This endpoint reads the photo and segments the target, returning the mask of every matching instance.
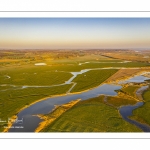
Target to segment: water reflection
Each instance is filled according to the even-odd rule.
[[[44,114],[46,114],[50,112],[51,112],[54,107],[54,105],[60,105],[69,102],[73,100],[79,99],[84,100],[91,98],[96,97],[102,94],[114,96],[118,94],[114,91],[120,89],[121,89],[122,86],[121,85],[109,84],[103,84],[99,86],[90,90],[79,93],[73,94],[67,94],[62,96],[58,96],[50,98],[47,99],[40,102],[38,102],[23,110],[18,114],[18,118],[24,118],[25,122],[22,124],[26,127],[25,128],[19,129],[10,129],[9,132],[29,132],[29,131],[33,132],[41,121],[41,119],[38,119],[34,116],[31,115]],[[132,110],[141,106],[142,104],[143,106],[143,102],[140,102],[136,104],[138,105],[132,106],[125,106],[120,108],[119,111],[123,118],[124,119],[129,122],[134,124],[143,129],[143,131],[150,131],[148,126],[143,126],[139,123],[132,120],[127,117],[128,116],[132,114]],[[142,76],[138,76],[131,78],[128,80],[123,81],[119,84],[125,83],[132,82],[138,82],[136,83],[144,82],[144,80],[149,79],[149,78]],[[70,83],[76,75],[81,73],[81,74],[88,71],[89,70],[83,70],[85,71],[77,72],[72,72],[73,76],[72,79],[71,79],[67,82]],[[31,123],[26,123],[29,122]],[[32,127],[31,125],[32,123]]]

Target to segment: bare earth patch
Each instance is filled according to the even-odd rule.
[[[150,68],[146,67],[148,68],[133,69],[121,69],[114,74],[109,78],[105,81],[108,82],[110,82],[117,81],[128,78],[135,75],[141,74],[143,72],[149,72],[150,70]]]

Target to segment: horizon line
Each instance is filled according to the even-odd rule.
[[[24,48],[26,49],[22,48],[15,48],[11,49],[7,48],[2,48],[4,49],[1,48],[0,50],[146,50],[150,50],[150,48],[92,48],[88,49],[88,48],[83,49],[81,48],[82,49],[77,48],[77,49],[76,48],[70,49],[72,48],[60,49],[47,49],[49,48],[45,49],[39,48],[40,49],[34,48]]]

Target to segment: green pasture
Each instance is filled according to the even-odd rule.
[[[150,101],[146,102],[145,101],[144,105],[139,108],[134,110],[133,112],[133,116],[129,117],[132,119],[139,121],[139,122],[144,123],[150,125]]]
[[[38,86],[46,85],[50,85],[61,84],[68,80],[72,75],[68,72],[57,72],[53,70],[50,69],[52,68],[45,66],[34,66],[36,67],[32,67],[16,68],[12,68],[0,71],[0,84],[4,84],[19,85],[40,85]]]
[[[95,87],[99,85],[112,75],[119,70],[115,69],[111,69],[107,70],[107,69],[105,70],[92,70],[77,76],[73,81],[74,82],[76,82],[77,83],[75,87],[73,88],[71,92],[78,92],[80,91],[87,90],[87,89]]]
[[[118,108],[119,107],[125,105],[133,105],[137,103],[138,102],[132,99],[128,99],[120,97],[118,97],[108,96],[107,99],[107,103],[113,105],[113,106]]]
[[[0,91],[0,118],[3,119],[7,119],[7,118],[12,116],[16,114],[19,110],[25,106],[27,106],[36,101],[40,99],[54,95],[65,94],[69,89],[72,85],[73,84],[67,84],[69,85],[65,85],[48,88],[44,87],[38,88],[32,88],[16,89],[9,89],[5,91]],[[0,131],[4,130],[2,129],[4,128],[0,128]]]
[[[144,100],[146,101],[150,101],[150,87],[145,91],[144,91],[142,95]]]
[[[107,62],[105,63],[90,63],[84,64],[82,65],[86,68],[96,68],[111,67],[128,67],[126,68],[133,67],[143,67],[150,66],[150,64],[149,63],[135,62],[120,63],[111,63]]]
[[[133,97],[136,97],[136,92],[139,87],[140,89],[140,86],[128,86],[123,88],[120,90],[127,94]]]
[[[143,98],[145,102],[144,101],[144,105],[139,108],[134,110],[133,112],[133,116],[131,116],[131,118],[141,122],[144,123],[148,124],[149,126],[150,124],[150,88],[143,93]]]
[[[104,104],[103,100],[105,96],[101,96],[87,100],[79,102],[70,109],[65,112],[60,116],[53,122],[41,131],[42,132],[138,132],[142,131],[135,126],[123,120],[119,114],[118,110],[108,105]]]

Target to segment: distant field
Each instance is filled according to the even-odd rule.
[[[119,114],[117,109],[114,108],[105,104],[104,104],[103,100],[104,96],[100,96],[100,97],[93,98],[88,100],[82,101],[79,102],[70,109],[64,113],[53,122],[41,131],[42,132],[139,132],[142,131],[135,126],[123,120]]]
[[[108,62],[104,63],[94,63],[90,62],[92,63],[85,63],[81,65],[77,64],[79,63],[70,65],[63,64],[52,66],[50,67],[54,70],[65,71],[79,71],[85,69],[99,68],[114,67],[125,67],[129,68],[132,67],[130,68],[139,67],[150,67],[150,64],[146,63],[135,62],[121,63],[112,63]]]
[[[58,64],[63,62],[64,63],[77,63],[82,62],[80,63],[87,61],[120,61],[122,60],[112,59],[104,56],[98,55],[91,54],[93,55],[88,55],[75,57],[69,58],[58,59],[54,59],[50,61],[49,62]]]
[[[128,67],[126,68],[133,67],[143,67],[150,66],[150,64],[148,63],[135,62],[121,63],[111,63],[108,62],[104,63],[95,63],[97,64],[93,63],[88,63],[83,65],[84,67],[89,68],[95,68],[110,67]]]
[[[3,69],[0,73],[0,84],[4,84],[21,85],[41,85],[39,86],[46,85],[50,85],[61,84],[68,80],[68,79],[73,76],[68,72],[60,72],[52,71],[52,69],[48,66],[33,66],[33,67],[15,68],[11,68],[4,70]]]
[[[75,87],[73,88],[71,92],[77,92],[89,89],[90,88],[91,88],[95,87],[99,85],[112,75],[119,70],[115,69],[110,69],[108,70],[92,70],[85,73],[77,76],[73,81],[73,82],[77,83]]]
[[[119,52],[114,52],[106,53],[103,55],[110,57],[118,59],[128,60],[132,61],[145,62],[150,62],[150,55],[148,51],[147,52],[141,51],[135,51],[137,52],[133,51],[119,51],[121,52],[117,51]]]
[[[75,64],[80,62],[89,61],[93,61],[98,60],[96,61],[106,60],[110,61],[114,60],[115,61],[117,59],[111,59],[107,57],[103,56],[102,56],[99,54],[93,54],[93,53],[89,55],[87,52],[84,52],[82,53],[78,51],[74,52],[76,51],[22,51],[21,53],[18,51],[1,51],[0,54],[1,57],[0,61],[0,65],[3,66],[21,65],[38,63],[39,62],[44,62],[48,64],[49,65],[62,64]]]

